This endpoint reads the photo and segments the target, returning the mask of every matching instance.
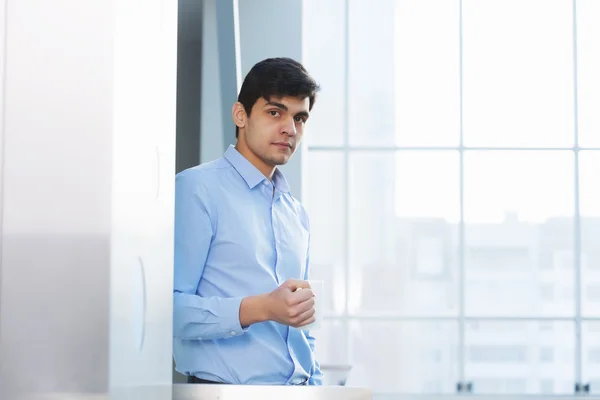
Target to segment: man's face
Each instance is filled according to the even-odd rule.
[[[295,97],[271,97],[268,102],[265,98],[259,98],[254,105],[246,122],[244,133],[244,138],[249,149],[266,164],[274,166],[286,164],[295,152],[302,139],[306,122],[309,116],[309,98],[300,99]]]

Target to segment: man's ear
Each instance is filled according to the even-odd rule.
[[[239,128],[244,128],[246,124],[247,120],[247,116],[244,107],[240,102],[237,102],[233,105],[232,110],[232,118],[235,125]]]

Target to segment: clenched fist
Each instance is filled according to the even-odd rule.
[[[267,295],[267,305],[268,319],[286,325],[298,328],[311,323],[315,321],[314,294],[310,288],[310,284],[306,281],[290,279],[285,282],[276,289]]]

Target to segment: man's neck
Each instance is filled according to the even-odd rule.
[[[236,150],[245,158],[264,175],[267,179],[272,180],[273,175],[276,167],[273,166],[264,162],[249,149],[246,144],[238,140],[235,146]]]

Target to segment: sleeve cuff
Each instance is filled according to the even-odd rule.
[[[233,337],[241,335],[247,332],[248,328],[242,328],[240,322],[239,314],[242,297],[235,298],[228,298],[222,299],[220,316],[222,317],[222,331],[227,335],[224,337]]]

